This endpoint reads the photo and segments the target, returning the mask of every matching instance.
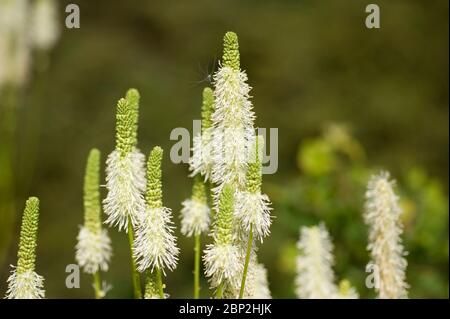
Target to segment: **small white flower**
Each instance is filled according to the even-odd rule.
[[[107,197],[103,200],[104,211],[108,216],[105,223],[111,226],[118,226],[119,232],[123,229],[127,230],[129,218],[134,227],[139,217],[145,210],[145,202],[143,194],[146,185],[145,174],[145,156],[139,150],[135,149],[122,158],[117,150],[113,151],[107,158],[106,179],[108,192]]]
[[[183,207],[181,211],[181,233],[189,237],[203,233],[207,232],[209,227],[210,219],[209,215],[210,213],[210,209],[206,204],[194,199],[187,199],[182,204]]]
[[[45,297],[45,291],[43,288],[43,284],[44,278],[33,271],[26,271],[22,273],[18,273],[15,267],[11,272],[11,274],[7,280],[8,284],[8,289],[6,294],[6,298],[11,299],[41,299]]]
[[[104,271],[108,271],[108,265],[112,252],[111,241],[106,230],[103,229],[98,233],[91,232],[88,228],[81,226],[78,236],[78,242],[76,246],[76,259],[79,265],[83,268],[86,273],[93,274],[99,270]]]
[[[233,280],[237,278],[237,274],[241,271],[242,265],[240,262],[240,258],[239,249],[235,245],[229,244],[213,245],[211,244],[205,249],[203,258],[205,265],[205,275],[210,278],[211,287],[217,287],[225,280]]]
[[[366,223],[370,227],[369,232],[369,242],[368,249],[371,253],[373,262],[379,271],[379,286],[377,289],[380,298],[407,298],[407,291],[408,285],[406,282],[405,274],[407,263],[401,237],[403,230],[402,225],[400,220],[401,210],[398,204],[398,198],[393,189],[395,182],[389,180],[389,173],[383,172],[378,175],[373,176],[369,181],[366,194],[366,201],[364,218]]]
[[[324,225],[320,224],[319,226],[307,227],[302,227],[300,239],[297,245],[300,253],[297,259],[296,293],[299,298],[306,299],[331,299],[335,297],[337,293],[337,288],[334,283],[334,275],[332,270],[332,266],[334,262],[334,258],[332,252],[332,244],[328,233]]]
[[[175,269],[177,263],[179,250],[176,244],[176,238],[173,234],[174,227],[171,219],[172,215],[170,208],[160,207],[162,208],[148,208],[144,216],[141,217],[136,229],[136,235],[134,243],[134,257],[136,258],[139,272],[143,272],[148,269],[152,270],[156,267],[164,271],[165,267],[171,270]]]
[[[189,161],[190,169],[192,172],[189,176],[194,176],[200,174],[203,176],[205,181],[209,180],[214,162],[213,152],[212,137],[212,128],[208,128],[202,133],[197,134],[193,139],[193,146],[192,151],[193,155]]]
[[[52,0],[35,0],[33,8],[31,18],[31,24],[30,33],[31,40],[35,47],[39,49],[48,50],[54,45],[57,40],[59,36],[59,25],[57,13],[57,5],[56,1]]]
[[[240,221],[243,228],[247,233],[250,231],[250,226],[253,225],[253,231],[256,238],[262,241],[270,232],[271,219],[270,212],[272,208],[270,206],[270,201],[267,195],[259,193],[241,192],[236,192],[236,202],[234,216]]]

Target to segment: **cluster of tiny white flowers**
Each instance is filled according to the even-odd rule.
[[[320,226],[306,227],[302,227],[300,239],[297,246],[300,251],[297,261],[296,293],[299,298],[306,299],[330,299],[337,295],[337,289],[334,283],[334,275],[332,270],[332,266],[334,262],[334,258],[332,252],[332,244],[330,240],[329,235],[322,223]]]
[[[18,273],[16,268],[14,268],[11,273],[11,274],[7,280],[8,284],[8,289],[6,293],[6,299],[41,299],[45,297],[45,291],[43,288],[43,284],[44,278],[33,271],[26,271],[22,273]]]
[[[103,229],[97,233],[92,232],[87,228],[81,225],[79,233],[77,238],[78,242],[76,246],[76,259],[79,265],[83,268],[86,273],[95,274],[98,270],[107,271],[110,258],[112,254],[111,241],[108,235],[107,230]]]
[[[205,275],[210,278],[210,283],[213,288],[218,286],[226,280],[228,283],[237,278],[237,274],[241,273],[242,265],[240,262],[240,253],[238,247],[232,244],[221,244],[217,245],[209,244],[205,250],[203,258],[205,265]]]
[[[192,235],[196,235],[207,232],[209,228],[210,220],[210,210],[208,206],[204,203],[202,203],[194,199],[188,199],[182,202],[183,209],[182,207],[181,212],[181,233],[187,237],[191,237]]]
[[[373,263],[377,266],[379,282],[378,288],[374,287],[379,293],[379,298],[407,298],[407,286],[405,273],[407,265],[404,249],[400,235],[403,231],[400,220],[401,210],[398,204],[398,198],[393,189],[395,181],[389,181],[389,173],[383,172],[378,175],[373,176],[369,181],[366,194],[366,202],[364,218],[366,223],[370,226],[369,235],[369,243],[368,248],[372,254]]]
[[[176,239],[173,233],[174,227],[171,218],[172,214],[170,209],[165,207],[159,208],[147,208],[144,216],[142,216],[136,228],[136,234],[133,251],[134,257],[137,261],[138,268],[139,272],[143,272],[147,269],[153,270],[155,267],[164,270],[165,267],[172,271],[176,266],[178,258],[179,249],[176,245]]]
[[[245,298],[254,299],[272,299],[271,294],[269,288],[267,275],[267,271],[263,264],[259,263],[256,261],[252,261],[249,265],[248,275],[246,284],[245,289],[246,291],[244,295]]]
[[[271,219],[270,212],[272,209],[270,206],[270,200],[266,194],[245,192],[238,191],[236,194],[236,203],[234,215],[244,229],[247,233],[250,231],[250,227],[252,224],[253,231],[256,238],[262,241],[270,232]]]
[[[111,226],[117,226],[120,232],[123,228],[127,232],[129,218],[134,227],[138,221],[138,218],[142,215],[145,210],[145,202],[143,194],[146,186],[145,171],[145,156],[136,149],[135,149],[122,158],[117,150],[113,151],[108,157],[106,171],[106,178],[108,193],[103,202],[104,211],[108,216],[105,223]]]

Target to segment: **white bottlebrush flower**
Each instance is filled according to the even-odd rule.
[[[12,271],[12,272],[7,281],[8,283],[8,289],[6,294],[8,299],[41,299],[45,297],[45,291],[43,287],[44,278],[35,272],[30,270],[18,274],[16,267]]]
[[[209,229],[210,217],[210,210],[207,204],[207,198],[205,186],[199,177],[194,178],[194,183],[191,198],[183,201],[182,205],[183,207],[181,211],[181,233],[189,237],[193,235],[198,235],[202,233],[206,233]]]
[[[102,229],[101,232],[97,233],[90,231],[87,227],[81,226],[80,231],[77,238],[78,242],[76,246],[76,259],[79,265],[83,268],[86,273],[93,274],[99,270],[104,271],[108,271],[108,265],[112,252],[111,245],[111,241],[105,229]]]
[[[232,244],[209,244],[205,249],[203,258],[205,265],[205,275],[210,278],[211,287],[215,288],[225,281],[230,285],[230,281],[237,279],[239,273],[242,267],[240,260],[240,255],[238,247]]]
[[[383,172],[378,175],[373,176],[369,181],[366,193],[366,199],[364,219],[369,228],[369,242],[368,249],[371,253],[373,263],[376,267],[378,281],[375,288],[379,294],[379,298],[387,298],[392,299],[403,298],[407,298],[407,292],[408,286],[406,282],[405,273],[407,265],[407,261],[404,257],[406,254],[402,242],[401,235],[403,231],[402,225],[400,220],[401,210],[398,203],[399,200],[393,189],[395,182],[390,180],[388,172]]]
[[[155,146],[151,152],[147,164],[146,208],[145,213],[140,216],[135,231],[136,236],[134,241],[133,248],[134,257],[137,261],[138,271],[143,272],[149,268],[152,272],[155,268],[164,271],[165,268],[171,270],[175,269],[178,258],[179,250],[176,244],[176,238],[173,234],[174,228],[172,220],[172,213],[170,209],[163,206],[162,199],[162,172],[161,168],[163,152],[161,147]]]
[[[214,75],[214,111],[212,115],[213,129],[212,139],[213,159],[214,163],[212,171],[212,181],[220,186],[215,189],[216,196],[221,193],[221,185],[227,183],[231,183],[239,188],[243,188],[245,183],[245,175],[249,154],[249,146],[253,145],[254,137],[254,132],[253,125],[255,116],[252,110],[252,106],[249,93],[251,88],[247,83],[247,76],[245,72],[240,69],[239,60],[239,52],[237,35],[232,32],[226,32],[224,39],[224,47],[222,64],[219,69]]]
[[[30,36],[32,44],[38,49],[47,50],[53,47],[59,36],[60,30],[59,31],[58,10],[58,6],[55,0],[34,0],[31,15],[31,19]]]
[[[30,43],[28,33],[29,6],[27,0],[0,0],[0,90],[4,84],[16,85],[19,86],[24,84],[27,80],[30,63]]]
[[[143,194],[145,187],[145,156],[136,149],[122,157],[119,151],[115,150],[108,157],[106,164],[106,186],[108,190],[107,196],[103,202],[104,211],[108,216],[105,223],[111,226],[118,226],[119,231],[123,229],[127,231],[128,225],[128,221],[131,220],[132,224],[136,225],[139,217],[145,210],[145,202]]]
[[[297,258],[297,277],[295,282],[296,286],[296,293],[299,298],[306,299],[331,299],[335,297],[337,292],[337,288],[334,283],[334,275],[332,270],[332,266],[334,262],[334,258],[332,252],[332,244],[328,233],[324,225],[322,224],[318,226],[308,227],[301,227],[300,241],[296,244],[300,254]]]
[[[173,233],[174,226],[171,220],[172,217],[171,210],[165,207],[159,208],[148,208],[145,214],[139,222],[136,229],[136,235],[134,245],[134,255],[137,261],[138,271],[143,272],[148,269],[152,270],[155,268],[172,270],[176,267],[179,250],[176,245],[176,239]]]

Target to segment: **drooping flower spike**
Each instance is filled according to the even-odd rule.
[[[179,250],[176,244],[176,239],[173,233],[174,229],[171,210],[163,206],[162,195],[162,183],[161,179],[162,175],[161,167],[163,152],[162,148],[156,145],[151,152],[147,164],[147,178],[146,203],[146,208],[145,213],[141,216],[136,229],[136,236],[134,244],[134,256],[137,261],[138,269],[141,273],[148,269],[152,271],[156,268],[163,271],[167,269],[171,270],[175,269],[177,263]]]
[[[364,219],[369,228],[369,241],[368,250],[370,251],[372,259],[371,263],[376,266],[375,271],[378,272],[375,288],[381,298],[395,299],[402,298],[407,298],[407,292],[408,286],[405,273],[407,265],[407,261],[404,257],[406,254],[402,242],[401,235],[403,231],[402,225],[400,220],[401,210],[398,203],[398,197],[393,190],[395,182],[390,180],[389,172],[382,172],[378,175],[372,176],[367,187]]]
[[[205,181],[209,180],[213,165],[213,153],[211,141],[212,139],[212,114],[214,110],[214,94],[211,88],[207,87],[203,90],[202,116],[201,127],[201,131],[193,139],[193,154],[189,162],[191,172],[192,170],[191,177],[199,174],[203,176]]]
[[[19,245],[17,266],[13,270],[7,281],[8,283],[8,289],[6,293],[6,298],[11,299],[39,299],[44,298],[45,294],[43,287],[44,278],[35,272],[37,237],[39,214],[39,200],[35,197],[30,197],[26,202],[22,220]]]
[[[218,202],[217,200],[222,188],[226,184],[231,184],[238,189],[243,189],[245,186],[245,177],[250,149],[254,142],[254,130],[253,125],[255,116],[252,110],[252,105],[249,94],[251,88],[247,83],[247,76],[245,72],[240,69],[239,48],[237,35],[232,32],[227,32],[224,37],[224,45],[222,63],[219,69],[214,75],[214,111],[212,115],[213,129],[212,145],[213,153],[212,181],[218,186],[214,189],[216,196],[216,207]]]
[[[181,233],[189,238],[193,235],[198,235],[202,233],[206,233],[209,229],[210,217],[210,210],[207,204],[207,197],[206,188],[200,177],[196,176],[194,179],[192,194],[192,198],[183,201],[182,205],[183,207],[181,211]]]
[[[219,201],[219,207],[214,224],[212,235],[214,242],[206,247],[203,258],[205,265],[205,274],[209,279],[212,288],[218,288],[217,296],[221,297],[223,290],[230,284],[229,280],[235,280],[242,267],[239,258],[239,249],[235,244],[235,240],[233,232],[234,191],[230,185],[225,185],[222,190]]]
[[[234,214],[247,235],[251,229],[256,239],[263,240],[270,232],[271,219],[270,212],[271,210],[269,197],[265,194],[261,194],[262,174],[262,154],[261,152],[264,144],[264,140],[262,136],[258,136],[252,152],[255,155],[251,157],[246,174],[246,187],[244,191],[236,191],[236,202]]]
[[[86,169],[84,181],[84,225],[80,227],[80,230],[77,238],[78,242],[76,246],[76,260],[86,273],[93,274],[100,270],[103,271],[108,271],[108,264],[112,253],[111,242],[106,229],[102,229],[100,197],[99,185],[100,179],[100,151],[96,149],[92,149],[89,154]]]
[[[138,91],[134,89],[130,89],[127,93],[125,98],[120,99],[117,104],[116,125],[116,148],[108,157],[107,161],[106,176],[106,186],[108,190],[107,196],[103,202],[104,210],[108,217],[105,222],[111,226],[117,226],[119,231],[123,230],[128,231],[129,223],[135,226],[139,218],[145,211],[145,202],[143,194],[145,190],[145,157],[137,148],[137,133],[138,123],[139,95]]]

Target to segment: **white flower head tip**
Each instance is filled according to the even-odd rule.
[[[192,193],[192,197],[182,203],[183,207],[181,211],[181,233],[189,237],[193,235],[198,235],[207,232],[209,228],[210,218],[210,210],[207,204],[207,198],[206,191],[204,183],[200,179],[197,175],[194,179],[194,183]]]
[[[126,232],[128,228],[128,221],[131,220],[132,224],[135,225],[139,217],[145,210],[145,202],[143,194],[145,187],[145,156],[135,148],[132,152],[128,153],[122,158],[120,152],[116,150],[109,155],[107,161],[106,178],[108,193],[103,202],[104,213],[108,216],[105,223],[111,226],[117,226],[120,232],[123,228]]]
[[[241,192],[236,192],[236,205],[234,215],[241,223],[245,231],[249,232],[251,224],[256,239],[263,240],[263,238],[269,235],[270,231],[271,219],[270,212],[272,208],[270,206],[270,201],[267,195],[259,193]]]
[[[216,287],[220,285],[225,280],[234,280],[242,267],[239,256],[239,249],[235,245],[229,244],[225,245],[208,245],[204,252],[203,258],[205,265],[205,275],[210,278],[211,286]]]
[[[394,181],[389,180],[389,173],[382,172],[378,175],[372,176],[368,184],[366,195],[366,199],[364,219],[369,226],[369,243],[368,248],[371,253],[373,263],[376,265],[379,272],[379,281],[376,289],[380,298],[407,298],[407,288],[406,277],[405,273],[407,265],[407,261],[404,257],[406,254],[402,242],[401,235],[403,231],[402,225],[400,220],[401,210],[398,203],[399,199],[394,191]]]
[[[17,272],[17,268],[13,268],[12,272],[7,281],[8,283],[8,289],[6,294],[6,298],[11,299],[41,299],[45,297],[45,291],[43,287],[44,278],[33,271],[26,271],[21,273]]]
[[[176,238],[173,234],[174,227],[171,220],[172,216],[170,209],[163,207],[159,208],[151,208],[147,209],[146,214],[139,223],[136,230],[136,235],[134,243],[134,257],[136,258],[139,272],[143,272],[148,269],[153,270],[155,267],[164,270],[166,268],[170,270],[175,269],[178,258],[179,250],[176,244]]]
[[[78,242],[76,246],[76,259],[79,265],[83,268],[86,273],[94,274],[99,270],[104,271],[108,271],[108,264],[112,253],[111,242],[106,230],[104,229],[97,233],[93,233],[86,227],[82,226],[77,237]]]
[[[297,245],[299,252],[297,259],[296,293],[299,298],[308,299],[330,299],[336,297],[337,289],[334,283],[334,275],[332,270],[332,266],[334,262],[334,258],[332,252],[333,247],[328,233],[324,225],[320,224],[319,226],[307,227],[302,227],[300,239]]]

